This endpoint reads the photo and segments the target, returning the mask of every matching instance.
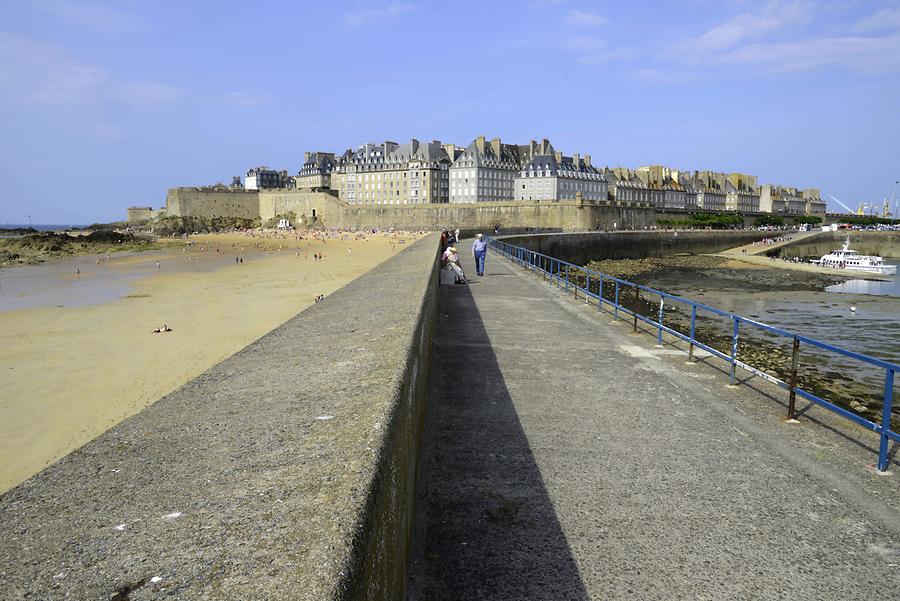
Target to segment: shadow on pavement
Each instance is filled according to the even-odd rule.
[[[586,600],[588,596],[514,405],[469,286],[446,286],[441,288],[422,457],[408,594],[409,600],[426,601],[451,599]]]

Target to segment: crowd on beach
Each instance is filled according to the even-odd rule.
[[[788,241],[793,238],[790,236],[777,236],[779,237],[765,238],[760,241],[756,241],[751,244],[754,246],[768,246]]]

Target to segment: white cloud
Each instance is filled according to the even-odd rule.
[[[882,9],[857,21],[852,28],[852,31],[856,33],[871,33],[894,30],[900,29],[900,6],[895,6]]]
[[[881,11],[862,19],[849,29],[856,31],[874,31],[878,28],[893,29],[890,33],[879,36],[853,35],[840,36],[822,31],[814,33],[806,25],[814,20],[816,5],[805,1],[771,1],[760,12],[745,12],[734,17],[696,37],[683,40],[663,50],[660,57],[669,61],[675,68],[674,72],[695,73],[702,69],[742,67],[741,76],[778,72],[795,72],[827,67],[838,67],[858,72],[871,73],[900,70],[900,32],[887,26],[897,11]],[[670,73],[667,68],[659,73]]]
[[[7,96],[50,105],[103,104],[114,103],[125,105],[131,108],[142,108],[171,101],[179,96],[176,89],[166,84],[155,82],[118,80],[102,66],[81,63],[71,58],[59,49],[32,41],[24,37],[0,32],[0,87],[6,91]]]
[[[353,28],[360,27],[376,23],[395,19],[404,14],[415,10],[415,5],[409,2],[404,2],[394,1],[379,5],[373,1],[367,5],[360,5],[345,12],[343,17],[346,25]]]
[[[131,13],[121,10],[110,3],[99,3],[76,0],[33,0],[33,5],[42,10],[46,13],[75,26],[103,33],[130,34],[142,32],[149,30],[149,26],[139,17]]]
[[[742,65],[762,68],[772,71],[782,72],[807,70],[828,66],[838,66],[861,72],[870,73],[900,70],[900,33],[881,37],[859,37],[855,36],[835,37],[768,43],[754,43],[735,49],[716,58],[715,62],[731,65]]]
[[[680,41],[667,51],[669,55],[689,60],[708,55],[708,53],[720,51],[735,47],[752,40],[758,40],[776,32],[801,25],[811,20],[815,14],[815,3],[803,0],[785,1],[772,0],[760,11],[741,13],[695,37]]]
[[[576,9],[572,9],[567,14],[564,19],[567,24],[576,27],[595,27],[603,25],[607,22],[606,18],[591,11]]]

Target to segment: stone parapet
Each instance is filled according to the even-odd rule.
[[[169,395],[0,497],[0,598],[5,599],[347,599],[403,599],[432,334],[436,311],[437,236],[430,236],[326,298]]]

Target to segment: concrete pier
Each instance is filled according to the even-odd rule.
[[[814,408],[805,408],[800,424],[784,423],[784,393],[756,380],[734,390],[708,357],[688,367],[681,349],[655,347],[655,336],[631,334],[631,324],[613,323],[610,315],[567,295],[491,252],[486,275],[469,286],[442,287],[431,379],[409,598],[414,600],[451,599],[533,600],[556,599],[887,599],[900,597],[900,467],[893,463],[894,476],[878,476],[872,468],[877,437]],[[461,253],[471,263],[466,242]]]

